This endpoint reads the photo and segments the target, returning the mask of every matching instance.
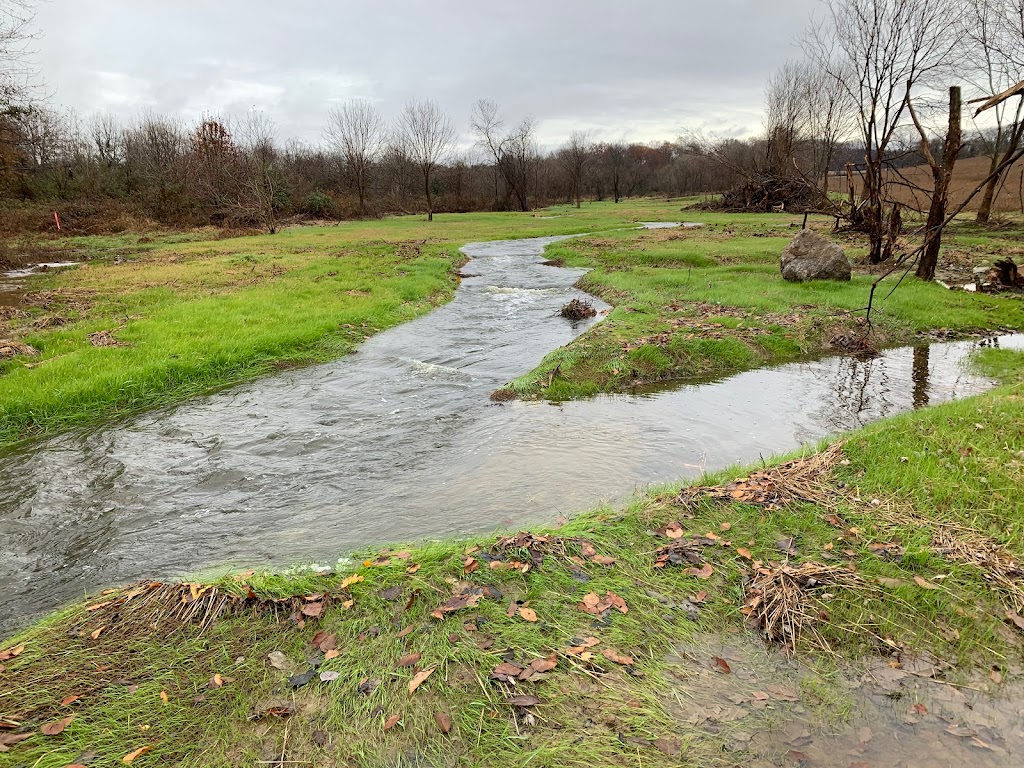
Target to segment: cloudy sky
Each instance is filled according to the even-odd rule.
[[[737,137],[759,129],[762,88],[769,71],[797,52],[793,42],[818,3],[813,0],[352,0],[45,0],[36,19],[43,35],[37,44],[40,68],[55,101],[84,114],[107,111],[127,120],[147,109],[193,120],[205,114],[238,115],[255,108],[270,114],[281,136],[319,142],[328,110],[349,98],[368,98],[390,117],[409,99],[430,97],[446,108],[465,132],[472,103],[482,97],[498,101],[510,119],[529,114],[540,120],[541,143],[556,145],[573,129],[590,130],[598,139],[648,141],[675,138],[685,126]]]

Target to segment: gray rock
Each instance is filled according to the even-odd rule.
[[[842,248],[812,230],[802,230],[784,249],[781,259],[781,270],[783,278],[788,281],[801,282],[812,280],[831,280],[850,281],[852,267]]]

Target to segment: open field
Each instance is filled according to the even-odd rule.
[[[909,414],[863,429],[814,459],[758,473],[732,471],[704,479],[705,484],[736,482],[718,489],[667,489],[639,499],[626,510],[600,509],[561,526],[508,539],[444,542],[402,550],[382,549],[332,576],[241,573],[210,584],[113,592],[68,609],[1,645],[0,742],[10,745],[0,764],[59,768],[75,761],[111,767],[141,749],[138,765],[548,765],[731,765],[743,759],[731,734],[789,723],[795,705],[808,723],[804,744],[847,726],[860,734],[859,749],[869,749],[857,720],[858,692],[836,680],[874,662],[899,678],[925,658],[947,686],[1009,694],[1018,684],[1023,603],[1016,558],[1022,547],[1024,358],[1016,352],[989,350],[978,363],[1007,383],[986,395]],[[678,677],[680,657],[709,674],[749,674],[741,657],[718,658],[705,644],[709,635],[746,643],[743,625],[751,620],[776,639],[777,657],[790,645],[803,664],[787,673],[787,684],[733,699],[741,707],[724,729],[687,721],[679,710],[692,693]],[[800,622],[791,633],[757,607],[786,568],[793,574],[813,572],[819,580],[789,595]],[[921,731],[949,729],[924,699],[916,699]],[[217,606],[230,595],[237,602],[217,620]]]

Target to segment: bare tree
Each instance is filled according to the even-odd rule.
[[[506,132],[498,105],[493,101],[481,99],[474,106],[471,119],[471,126],[480,146],[492,156],[497,172],[505,183],[508,196],[514,197],[520,212],[529,210],[528,194],[537,152],[534,136],[536,124],[532,118],[524,118],[513,128]]]
[[[765,110],[766,156],[767,170],[777,176],[789,176],[795,172],[794,164],[798,147],[808,136],[806,99],[808,91],[807,67],[799,62],[787,61],[775,72],[769,76],[765,96]]]
[[[1024,79],[1024,0],[967,0],[967,10],[963,18],[961,36],[968,48],[963,74],[976,91],[984,95],[998,94]],[[1003,102],[995,106],[989,114],[996,126],[991,140],[986,142],[990,160],[989,171],[991,175],[1004,159],[1014,154],[1024,139],[1024,99],[1018,99],[1015,105]],[[979,223],[988,223],[997,190],[1005,178],[1005,171],[991,176],[984,190],[976,218]],[[978,131],[984,139],[985,131]]]
[[[260,112],[253,111],[249,113],[238,131],[241,141],[242,150],[237,167],[239,192],[237,206],[245,214],[255,219],[271,234],[276,234],[278,227],[277,213],[284,187],[283,179],[278,164],[278,152],[274,145],[276,130],[270,119]]]
[[[929,83],[950,60],[951,53],[957,42],[956,30],[960,12],[959,3],[946,0],[825,0],[827,11],[826,25],[812,25],[805,37],[804,48],[810,59],[845,90],[853,102],[859,137],[864,149],[864,162],[860,167],[863,183],[863,200],[850,212],[851,220],[865,230],[869,239],[869,258],[872,263],[881,262],[886,234],[885,210],[887,179],[886,170],[891,148],[898,131],[905,126],[906,101],[916,86]]]
[[[924,245],[917,267],[917,277],[927,280],[933,280],[937,266],[942,234],[947,214],[949,188],[955,163],[961,148],[961,88],[953,85],[949,90],[948,126],[940,157],[932,151],[930,137],[914,110],[912,102],[908,99],[908,109],[921,140],[921,150],[931,170],[933,178],[933,187],[924,235]]]
[[[395,135],[404,152],[420,170],[424,186],[429,221],[433,221],[433,197],[432,182],[436,169],[449,155],[453,146],[456,132],[450,117],[432,100],[407,103],[398,119],[395,128]]]
[[[567,142],[559,151],[558,156],[559,163],[568,181],[575,204],[578,210],[581,206],[581,200],[583,181],[586,169],[592,157],[593,149],[588,132],[576,130],[571,133]]]
[[[386,125],[384,119],[373,105],[364,100],[352,100],[331,111],[325,135],[342,157],[346,172],[357,194],[360,214],[365,215],[367,211],[366,200],[370,172],[383,150],[386,138]]]
[[[34,4],[29,0],[0,0],[0,115],[9,114],[14,110],[24,108],[28,99],[33,72],[29,59],[31,53],[30,42],[36,36],[32,26],[34,19]]]

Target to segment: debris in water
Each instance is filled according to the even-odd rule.
[[[582,301],[578,299],[574,299],[567,304],[563,306],[560,312],[561,316],[573,321],[577,321],[596,316],[597,312],[589,302]]]

